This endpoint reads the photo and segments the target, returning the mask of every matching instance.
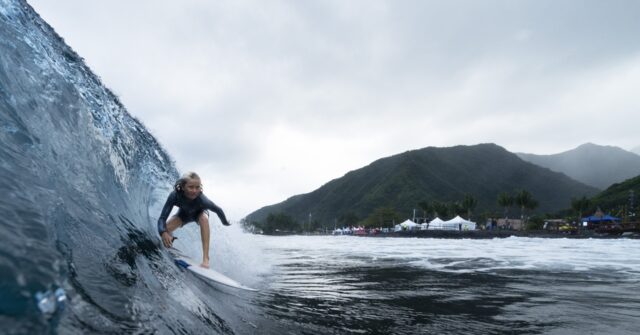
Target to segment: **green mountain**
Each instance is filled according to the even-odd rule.
[[[630,208],[630,202],[631,192],[633,192],[634,202],[633,200],[634,212],[635,210],[639,216],[638,207],[640,207],[640,175],[627,180],[621,183],[618,183],[611,186],[591,199],[591,204],[593,208],[599,207],[606,212],[614,212],[617,216],[625,207]]]
[[[612,146],[603,146],[590,143],[586,143],[574,149],[561,153],[550,155],[541,155],[518,153],[518,156],[524,160],[540,166],[548,168],[554,171],[561,172],[574,179],[588,185],[601,189],[605,189],[615,183],[618,183],[630,178],[634,177],[640,174],[640,155]]]
[[[474,213],[498,210],[497,195],[501,192],[513,192],[517,189],[528,190],[539,203],[538,212],[550,212],[570,207],[570,198],[597,194],[596,189],[571,179],[565,175],[524,161],[514,154],[495,144],[480,144],[472,146],[458,146],[446,148],[429,147],[411,151],[378,160],[365,167],[350,172],[342,177],[331,181],[311,193],[294,196],[283,202],[262,208],[247,216],[247,222],[263,222],[269,214],[285,213],[299,222],[308,222],[310,213],[314,221],[326,226],[333,226],[334,221],[343,215],[354,214],[360,219],[367,218],[376,208],[391,207],[405,217],[410,217],[414,208],[418,209],[418,203],[423,200],[444,202],[461,201],[467,192],[477,199],[477,206]]]

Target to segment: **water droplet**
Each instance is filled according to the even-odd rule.
[[[35,293],[35,297],[39,310],[48,318],[52,316],[57,310],[63,310],[67,297],[65,292],[62,288],[58,288],[53,292],[50,290]]]
[[[49,315],[54,313],[56,309],[56,302],[52,295],[51,291],[48,290],[44,292],[36,292],[35,296],[37,303],[37,305],[41,312],[46,315]]]

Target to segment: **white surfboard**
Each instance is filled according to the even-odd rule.
[[[239,289],[251,291],[257,291],[257,290],[243,285],[240,283],[210,268],[204,268],[200,266],[200,263],[188,257],[177,249],[171,247],[170,252],[174,258],[175,264],[202,277],[220,284]]]

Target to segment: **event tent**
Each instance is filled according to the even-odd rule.
[[[394,231],[409,230],[418,229],[415,227],[417,227],[421,226],[409,219],[407,219],[407,220],[399,224],[395,225],[394,230]]]
[[[420,224],[422,230],[432,229],[428,227],[430,227],[433,225],[437,225],[445,221],[442,220],[438,217],[436,217],[436,218],[427,223],[427,222]]]
[[[476,228],[476,223],[471,221],[466,220],[459,216],[457,216],[452,219],[444,222],[442,223],[443,227],[446,227],[443,229],[452,230],[475,230]]]
[[[421,229],[424,230],[431,229],[429,230],[436,229],[440,229],[441,226],[444,221],[438,217],[436,217],[436,218],[427,223],[425,223],[421,224]],[[438,228],[433,228],[436,227]]]
[[[621,219],[610,215],[593,215],[591,216],[582,218],[582,222],[595,222],[593,223],[610,222],[621,221]]]
[[[429,225],[433,224],[435,225],[444,223],[445,221],[441,219],[438,217],[437,217],[428,223],[431,224]]]

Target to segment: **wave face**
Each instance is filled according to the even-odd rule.
[[[83,61],[24,0],[0,0],[0,214],[0,293],[0,322],[3,333],[77,333],[188,332],[201,333],[215,331],[223,332],[228,328],[217,313],[198,300],[197,287],[185,288],[179,279],[185,277],[160,250],[155,225],[157,214],[177,174],[174,163],[154,138],[138,120],[130,116],[114,94],[104,87]],[[67,292],[65,309],[46,314],[41,312],[34,297],[38,292],[53,291],[59,288]]]

